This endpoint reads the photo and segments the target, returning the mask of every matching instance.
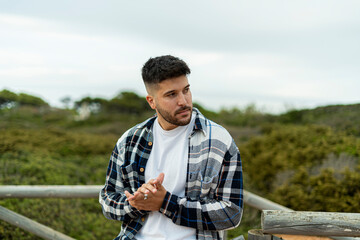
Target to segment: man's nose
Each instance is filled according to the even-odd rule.
[[[179,93],[178,101],[178,105],[182,106],[187,104],[186,96],[182,93],[180,95]]]

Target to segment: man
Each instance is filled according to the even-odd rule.
[[[239,226],[242,214],[243,198],[242,170],[239,151],[229,133],[222,127],[204,117],[197,109],[192,107],[192,97],[187,76],[191,73],[185,62],[175,57],[167,55],[149,59],[142,68],[142,76],[148,94],[146,99],[152,109],[156,110],[156,115],[142,123],[126,131],[118,141],[111,155],[104,188],[100,192],[99,201],[102,206],[103,212],[107,218],[122,221],[121,233],[114,239],[224,239],[224,230]]]

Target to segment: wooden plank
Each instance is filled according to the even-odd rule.
[[[284,240],[331,240],[331,238],[327,237],[310,236],[298,235],[288,235],[280,234],[276,234],[276,236],[277,236]]]
[[[0,219],[5,221],[13,225],[23,229],[36,235],[44,239],[53,240],[74,240],[74,238],[72,238],[54,230],[28,218],[16,213],[1,206],[0,207]]]
[[[272,235],[270,234],[266,234],[260,229],[253,229],[248,231],[248,240],[272,240]]]
[[[95,198],[99,196],[99,193],[103,185],[8,185],[6,186],[0,186],[0,198]]]
[[[301,235],[326,236],[360,237],[360,213],[346,213],[324,212],[308,212],[280,211],[264,210],[262,213],[261,222],[264,233],[278,234]]]

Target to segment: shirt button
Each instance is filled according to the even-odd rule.
[[[143,217],[140,219],[144,222],[145,221],[145,217]]]
[[[144,168],[140,168],[140,172],[144,172]]]
[[[152,146],[153,143],[152,142],[148,142],[148,145],[151,146]]]

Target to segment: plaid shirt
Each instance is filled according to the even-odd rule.
[[[223,127],[205,118],[195,107],[196,115],[194,128],[189,138],[188,169],[185,190],[185,197],[180,197],[168,192],[159,211],[175,223],[179,225],[195,228],[197,239],[223,239],[225,229],[233,228],[238,226],[242,217],[243,201],[243,185],[241,161],[238,149],[230,135]],[[153,139],[152,126],[156,117],[155,116],[128,130],[118,141],[111,155],[106,177],[106,183],[99,195],[99,201],[102,206],[103,213],[107,218],[122,221],[122,227],[120,233],[115,239],[136,239],[136,234],[144,224],[148,213],[147,211],[138,210],[129,204],[124,193],[125,189],[133,194],[145,181],[145,172],[146,164],[151,152]]]

